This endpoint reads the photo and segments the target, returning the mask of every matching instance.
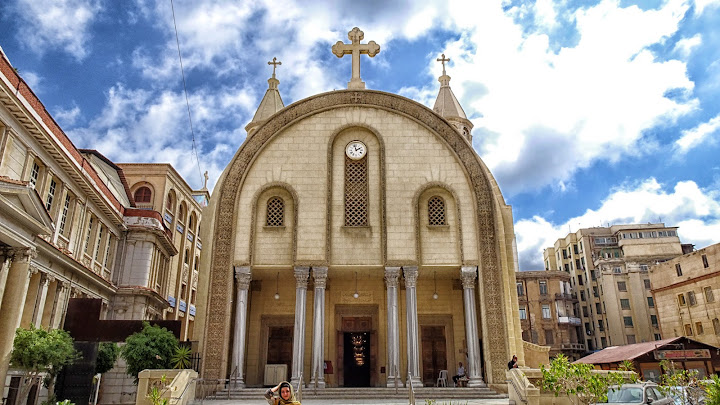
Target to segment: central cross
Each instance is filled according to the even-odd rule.
[[[445,66],[445,62],[449,62],[451,60],[448,58],[446,58],[444,52],[441,56],[441,58],[439,58],[436,60],[442,63],[443,71],[443,76],[447,75],[446,74]]]
[[[282,65],[282,62],[279,61],[278,62],[276,57],[274,57],[272,61],[267,62],[269,66],[270,65],[273,65],[273,72],[272,77],[275,78],[276,68],[278,65]]]
[[[380,52],[380,46],[374,41],[370,41],[366,44],[359,43],[364,37],[364,33],[358,27],[354,27],[348,34],[351,44],[346,44],[341,41],[332,46],[332,51],[338,58],[342,58],[346,54],[352,54],[352,73],[351,80],[348,84],[348,89],[365,89],[365,84],[360,77],[360,54],[366,54],[371,57],[373,57]]]

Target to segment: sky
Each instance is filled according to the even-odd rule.
[[[349,57],[339,59],[330,52],[335,41],[347,41],[347,32],[356,26],[382,47],[379,55],[361,60],[361,74],[368,88],[399,94],[432,108],[438,91],[442,66],[436,60],[443,53],[451,59],[447,66],[451,86],[473,125],[473,147],[493,173],[507,203],[513,207],[520,270],[542,270],[542,250],[578,228],[659,221],[677,227],[681,241],[701,248],[720,241],[720,0],[605,0],[469,1],[227,0],[205,1],[183,0],[3,0],[0,5],[0,47],[77,147],[96,149],[115,162],[159,162],[172,164],[193,188],[203,187],[202,173],[208,170],[210,189],[245,138],[245,130],[265,91],[273,68],[266,63],[276,57],[283,63],[276,69],[285,106],[318,93],[346,88],[351,69]]]

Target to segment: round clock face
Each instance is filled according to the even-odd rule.
[[[366,155],[367,149],[366,145],[360,141],[351,141],[346,147],[346,154],[350,159],[357,160],[362,158]]]

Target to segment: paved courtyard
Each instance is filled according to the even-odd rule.
[[[334,405],[338,404],[347,405],[365,405],[372,404],[395,405],[407,405],[408,401],[393,399],[386,401],[375,399],[340,399],[336,400],[322,399],[307,399],[302,401],[302,405]],[[480,399],[476,400],[454,399],[436,399],[435,405],[507,405],[511,402],[506,398],[501,399]],[[201,405],[263,405],[267,403],[262,397],[255,400],[205,400]],[[426,401],[417,399],[415,405],[424,405]],[[201,401],[196,401],[194,405],[200,405]]]

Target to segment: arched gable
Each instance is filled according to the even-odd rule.
[[[206,328],[205,351],[206,365],[204,378],[223,378],[227,365],[226,351],[230,329],[231,308],[227,301],[232,295],[233,278],[232,261],[235,235],[233,229],[237,216],[238,207],[236,201],[248,170],[265,145],[277,134],[299,120],[326,110],[343,107],[369,107],[381,109],[408,117],[440,137],[455,154],[465,170],[472,189],[478,227],[479,281],[483,289],[482,311],[487,314],[507,314],[504,297],[503,267],[500,251],[505,248],[504,243],[496,239],[496,232],[503,228],[501,213],[504,203],[496,184],[489,171],[473,150],[471,144],[458,133],[450,123],[425,106],[403,97],[383,92],[366,90],[362,91],[343,90],[321,94],[297,102],[283,109],[271,117],[250,136],[238,151],[226,170],[214,193],[215,217],[221,219],[215,221],[210,236],[213,242],[210,264],[211,271],[208,290],[213,292],[208,298],[208,313],[214,315],[207,319]],[[492,366],[492,381],[504,381],[504,365],[508,357],[508,324],[505,316],[483,316],[487,330],[494,331],[485,335],[486,356]]]

